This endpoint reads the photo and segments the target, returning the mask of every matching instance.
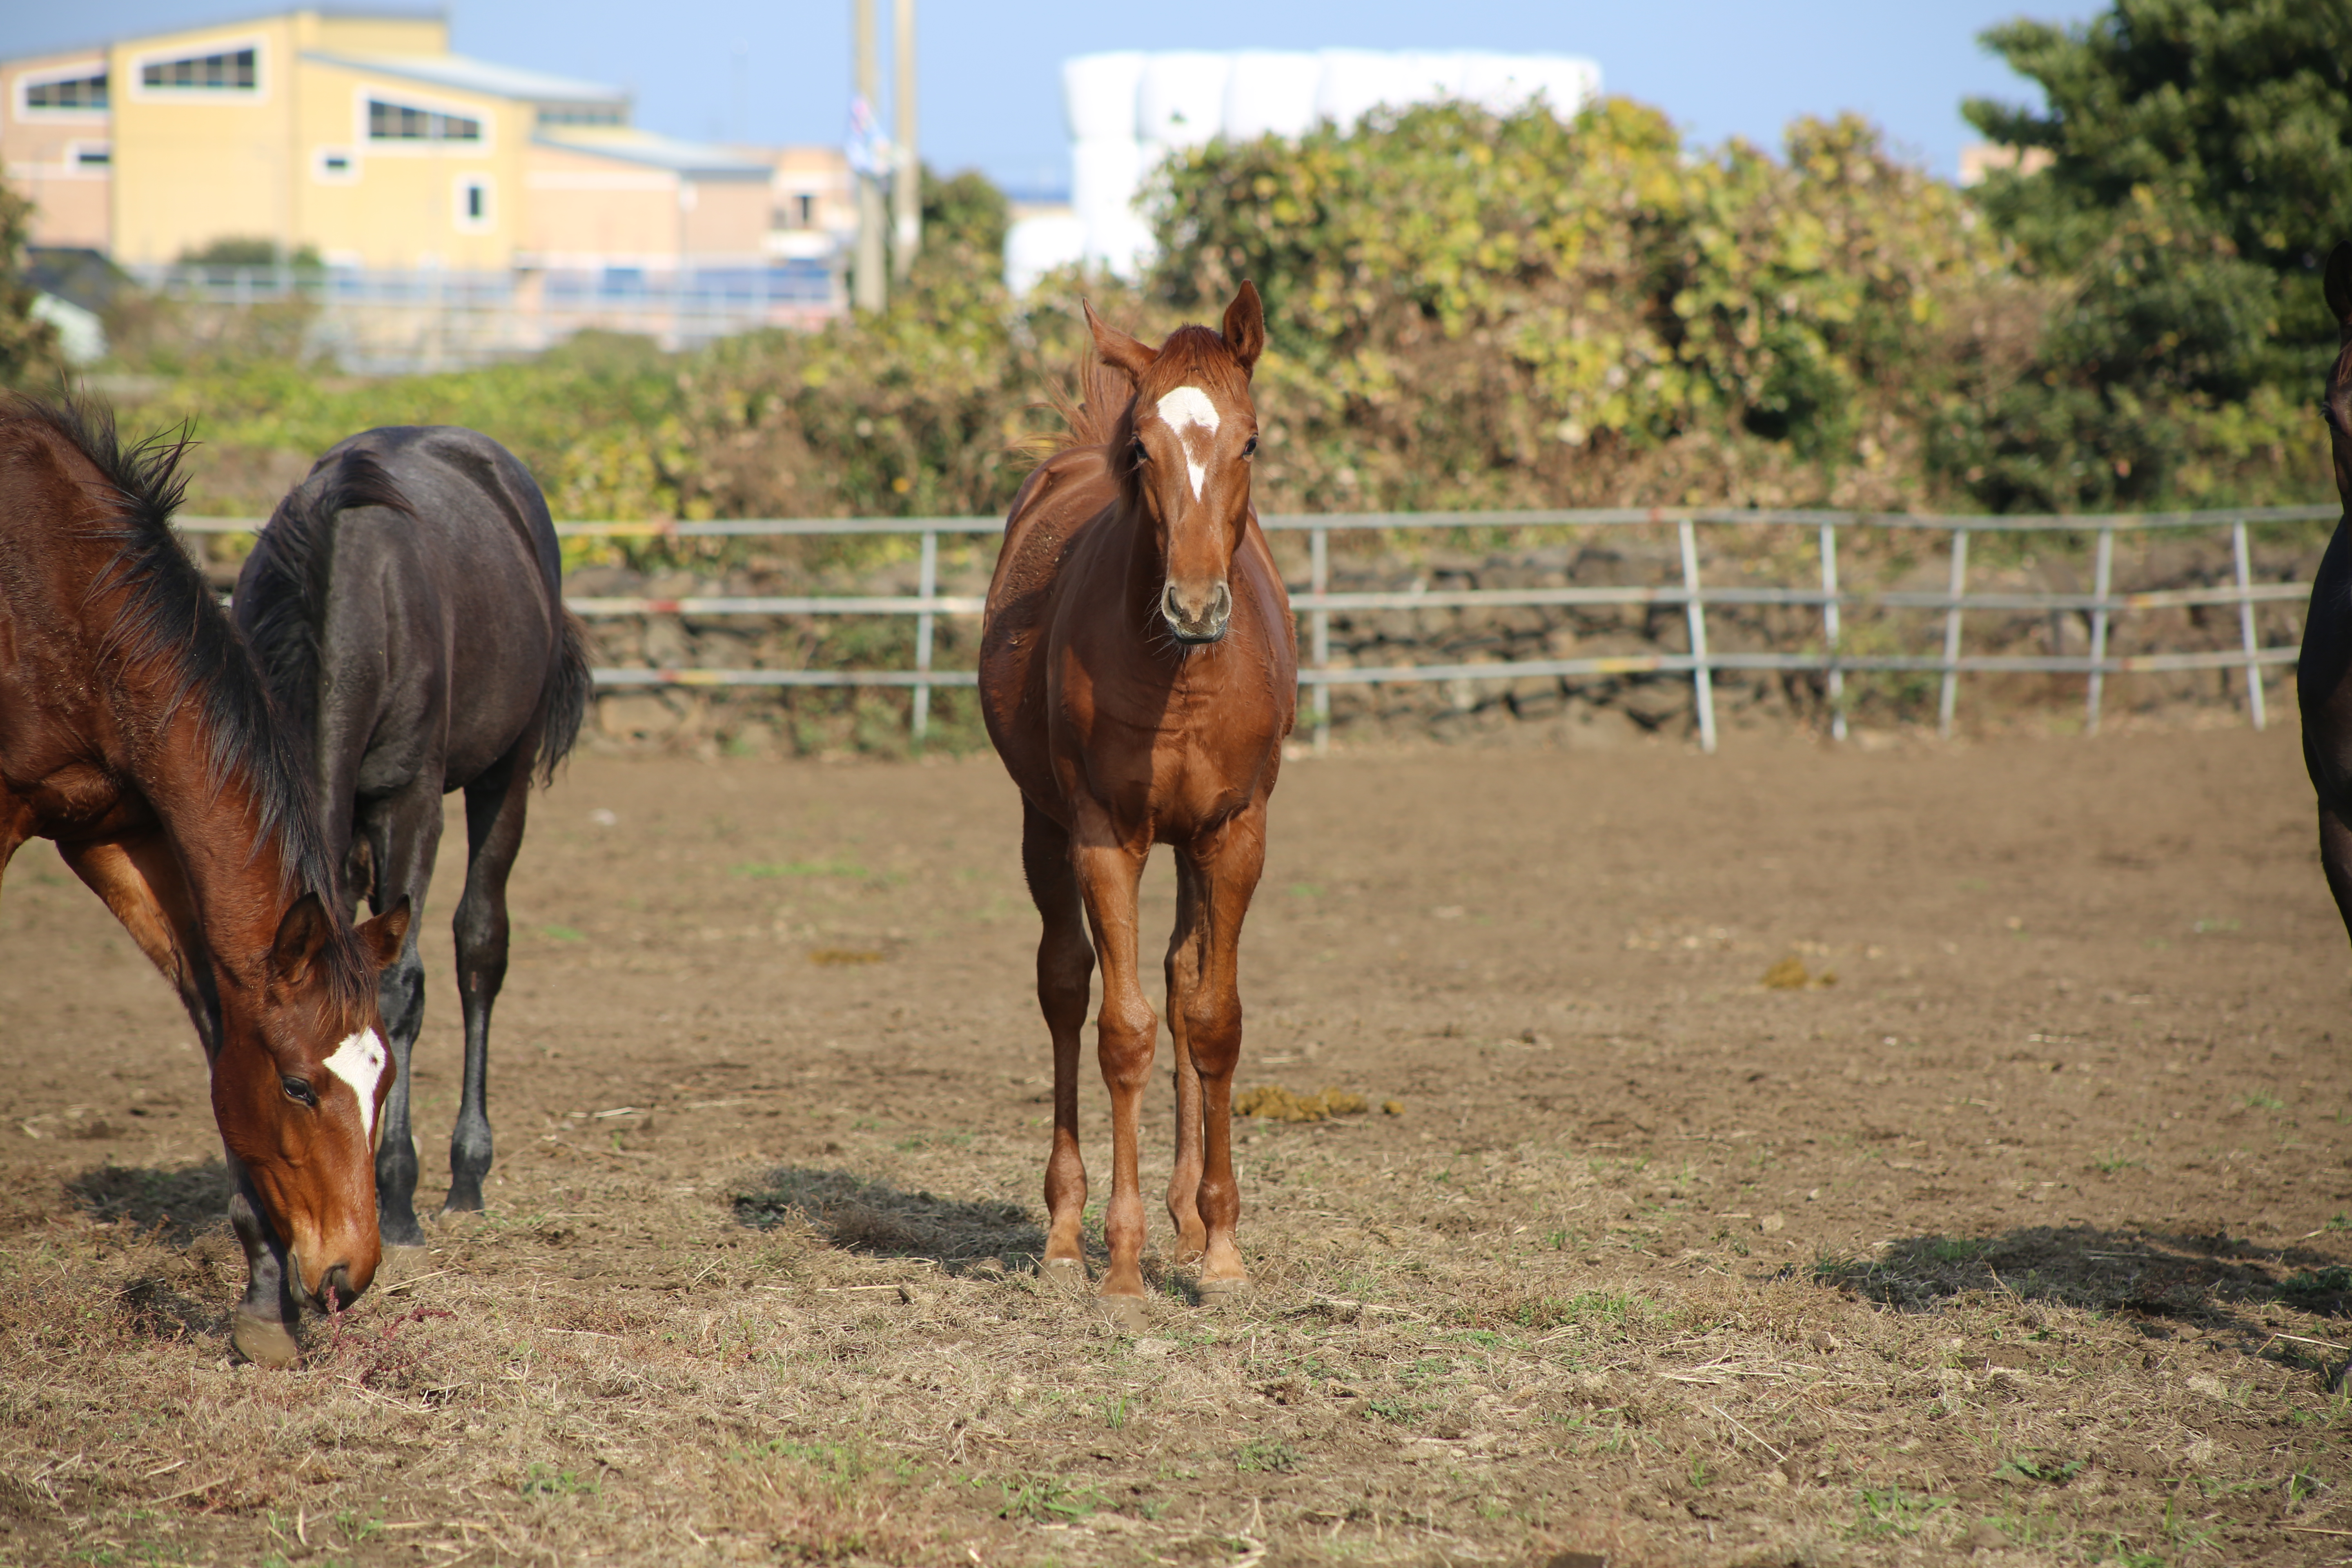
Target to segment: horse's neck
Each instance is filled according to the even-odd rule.
[[[258,984],[260,962],[274,939],[290,880],[287,847],[281,829],[265,824],[262,790],[235,764],[216,777],[199,700],[192,696],[142,751],[133,776],[171,844],[213,968],[234,984]]]

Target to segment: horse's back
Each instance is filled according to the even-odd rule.
[[[440,545],[455,553],[503,556],[500,546],[510,541],[520,545],[551,591],[560,590],[560,548],[542,491],[525,466],[494,438],[465,426],[380,426],[338,442],[314,467],[314,476],[351,452],[365,452],[388,470],[419,518],[440,525],[445,536]]]
[[[364,457],[388,476],[404,506],[360,505],[320,521],[333,531],[331,584],[319,611],[318,659],[337,674],[320,691],[320,736],[325,749],[366,748],[358,780],[370,794],[436,772],[441,788],[458,788],[489,769],[531,730],[568,653],[556,537],[542,494],[526,468],[494,439],[462,426],[394,426],[365,431],[331,447],[304,482],[314,497],[332,489],[340,472]]]

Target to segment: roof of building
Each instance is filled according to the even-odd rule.
[[[294,5],[276,10],[247,11],[182,25],[94,37],[83,35],[80,42],[15,51],[0,58],[0,66],[61,56],[105,52],[116,44],[199,32],[216,32],[241,26],[308,12],[328,18],[415,21],[448,20],[448,7],[436,4],[372,4]]]
[[[627,102],[626,89],[454,55],[422,56],[353,54],[315,50],[303,53],[305,59],[385,75],[444,88],[533,102]]]
[[[769,164],[723,147],[681,141],[632,126],[540,126],[532,139],[538,144],[705,177],[769,179],[772,172]]]

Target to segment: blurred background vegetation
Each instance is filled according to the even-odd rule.
[[[305,306],[255,307],[226,331],[133,293],[110,313],[113,362],[98,368],[132,428],[190,423],[205,446],[191,510],[257,516],[332,441],[374,424],[449,421],[486,430],[525,458],[563,519],[989,513],[1004,510],[1051,420],[1039,406],[1083,351],[1078,297],[1143,336],[1216,313],[1241,278],[1256,280],[1270,311],[1258,500],[1264,510],[1660,503],[2061,510],[2309,501],[2328,495],[2328,471],[2310,407],[2336,342],[2319,295],[2319,264],[2352,225],[2352,6],[2344,0],[2125,0],[2084,28],[2011,23],[1985,40],[2044,93],[2047,110],[1972,102],[1970,120],[2026,160],[1963,191],[1904,163],[1861,121],[1798,121],[1777,153],[1740,142],[1694,153],[1659,111],[1615,98],[1563,124],[1539,110],[1500,121],[1457,106],[1377,116],[1355,132],[1208,147],[1161,170],[1150,199],[1162,259],[1139,288],[1062,275],[1015,302],[1001,284],[1004,198],[976,174],[925,180],[925,249],[887,312],[806,333],[762,331],[672,355],[636,340],[586,335],[539,358],[457,374],[365,380],[305,356]],[[60,365],[18,275],[22,204],[0,193],[0,379],[53,384]]]

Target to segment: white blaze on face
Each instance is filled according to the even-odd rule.
[[[377,1090],[387,1058],[385,1048],[372,1028],[345,1038],[324,1063],[326,1068],[349,1085],[358,1096],[364,1130],[372,1145],[374,1140],[374,1119],[377,1112]]]
[[[1197,387],[1187,385],[1173,390],[1157,401],[1159,417],[1173,430],[1184,450],[1189,479],[1196,500],[1200,499],[1205,473],[1205,459],[1221,423],[1221,416],[1208,395]]]

